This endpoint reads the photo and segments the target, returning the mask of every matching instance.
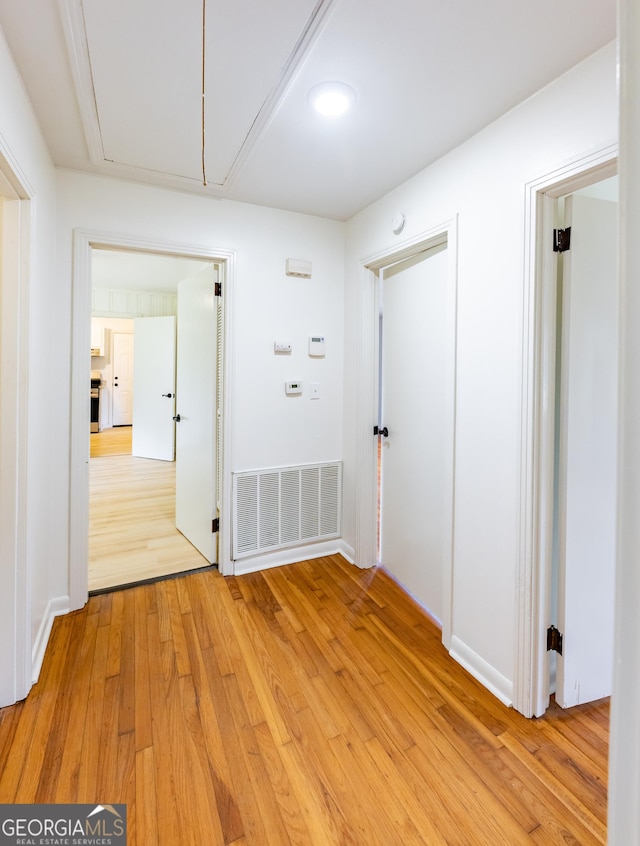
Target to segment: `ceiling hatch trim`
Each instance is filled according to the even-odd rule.
[[[318,0],[316,5],[305,27],[282,69],[280,76],[258,113],[225,179],[224,188],[231,189],[248,160],[253,149],[267,130],[271,122],[276,115],[280,106],[301,70],[319,36],[325,28],[340,0]]]
[[[105,161],[92,77],[90,61],[81,0],[58,0],[61,20],[82,121],[83,128],[91,162],[96,165]]]
[[[218,173],[217,178],[210,178],[208,165],[206,182],[200,174],[200,154],[198,158],[197,178],[194,169],[189,173],[177,173],[175,168],[147,166],[139,163],[124,162],[106,152],[90,50],[87,23],[82,0],[57,0],[85,138],[91,163],[97,166],[103,171],[138,180],[142,179],[157,184],[159,179],[168,186],[192,189],[196,186],[215,194],[227,193],[231,190],[261,139],[273,120],[340,0],[317,0],[273,81],[264,100],[260,104],[246,132],[238,140],[238,147],[231,156],[225,174]],[[225,115],[216,115],[214,110],[207,111],[206,87],[204,97],[204,128],[201,122],[193,128],[203,160],[207,154],[206,144],[215,145],[215,120],[225,120]]]

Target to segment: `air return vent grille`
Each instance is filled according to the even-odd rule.
[[[328,463],[242,472],[233,475],[233,558],[238,559],[248,555],[271,551],[305,542],[335,538],[340,536],[342,462]]]

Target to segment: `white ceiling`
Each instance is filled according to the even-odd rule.
[[[347,218],[436,159],[615,37],[615,0],[360,0],[81,0],[0,0],[0,21],[28,91],[56,165],[339,219]],[[354,108],[346,117],[327,120],[312,113],[306,97],[315,83],[334,78],[350,84],[358,94]]]

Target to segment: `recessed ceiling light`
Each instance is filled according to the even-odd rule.
[[[354,91],[351,87],[344,83],[332,81],[319,84],[312,89],[309,95],[309,99],[314,108],[323,115],[331,117],[339,116],[347,111],[355,100],[356,95]]]

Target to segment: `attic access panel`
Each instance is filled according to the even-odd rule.
[[[81,0],[88,54],[104,161],[202,182],[203,0],[183,0],[179,3],[160,3],[156,0]],[[206,7],[205,68],[205,166],[207,183],[222,185],[270,92],[276,87],[316,9],[315,0],[276,0],[264,5],[251,0],[208,0]]]

